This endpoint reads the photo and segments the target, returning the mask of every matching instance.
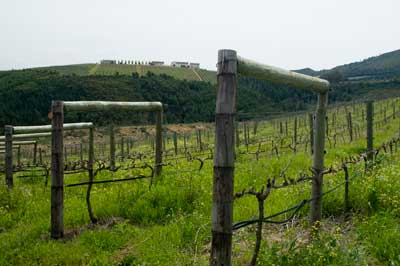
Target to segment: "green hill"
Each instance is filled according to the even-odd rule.
[[[149,72],[158,75],[165,74],[181,80],[196,81],[204,81],[214,83],[216,82],[215,72],[203,69],[199,69],[181,68],[166,66],[133,65],[127,64],[73,64],[75,65],[54,66],[37,68],[37,69],[55,71],[62,75],[73,75],[73,74],[81,76],[96,75],[132,75],[132,73],[136,73],[140,76],[145,76]]]
[[[350,80],[373,79],[388,79],[395,78],[400,76],[400,49],[377,56],[371,57],[362,61],[338,66],[328,70],[324,70],[318,71],[308,68],[300,69],[294,71],[304,74],[315,76],[324,76],[329,75],[333,73],[339,73],[346,79]]]

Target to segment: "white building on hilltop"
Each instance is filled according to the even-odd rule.
[[[197,69],[201,68],[200,67],[200,63],[195,63],[191,62],[190,64],[190,68]]]
[[[115,60],[102,60],[101,59],[100,64],[115,64],[118,62]]]
[[[189,68],[190,66],[189,67],[189,62],[185,62],[173,61],[172,63],[171,61],[171,66],[174,67]]]

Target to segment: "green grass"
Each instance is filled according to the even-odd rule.
[[[75,64],[77,65],[54,66],[37,68],[39,69],[50,70],[58,72],[63,75],[69,75],[74,74],[82,76],[91,75],[132,75],[132,73],[136,73],[141,76],[145,75],[149,72],[158,75],[162,74],[171,76],[177,79],[183,80],[198,81],[199,79],[192,69],[184,68],[178,68],[167,66],[151,66],[147,65],[109,64]],[[203,69],[198,69],[200,70],[196,70],[202,79],[207,82],[216,83],[216,76],[215,72]]]
[[[91,225],[85,203],[86,187],[65,188],[65,212],[64,217],[66,238],[62,240],[51,240],[49,236],[50,216],[50,187],[44,188],[42,178],[15,178],[15,187],[9,191],[2,183],[0,187],[0,265],[208,265],[210,245],[213,161],[207,159],[202,170],[198,171],[199,164],[198,160],[176,159],[171,155],[168,159],[173,165],[165,166],[162,174],[149,191],[149,180],[94,185],[91,200],[94,214],[100,221],[96,226]],[[343,187],[323,198],[323,219],[320,233],[310,237],[307,219],[309,210],[308,204],[301,210],[295,221],[284,226],[266,224],[258,265],[399,265],[400,213],[400,179],[399,152],[379,154],[374,168],[365,173],[363,163],[349,166],[350,174],[350,203],[352,208],[349,220],[344,217]],[[279,149],[279,157],[271,156],[271,136],[275,144],[280,143],[279,122],[288,120],[289,130],[283,145],[290,143],[289,137],[293,134],[293,117],[286,117],[276,121],[266,121],[259,123],[257,135],[249,134],[253,142],[248,149],[242,144],[237,150],[237,159],[235,167],[235,192],[253,187],[258,191],[266,182],[267,178],[277,177],[278,184],[284,182],[279,176],[282,170],[287,167],[286,176],[297,177],[299,173],[309,173],[311,157],[304,144],[298,144],[298,152],[294,155],[290,149]],[[329,119],[334,111],[338,117],[330,132],[331,143],[326,146],[326,165],[340,166],[342,158],[364,151],[365,133],[358,136],[349,144],[344,118],[345,108],[330,110]],[[310,197],[310,182],[305,182],[298,185],[272,191],[265,204],[265,216],[277,212],[297,204],[302,200]],[[234,232],[233,241],[233,265],[248,265],[254,246],[254,225]],[[253,196],[236,199],[234,205],[234,222],[251,219],[257,216],[257,201]],[[400,115],[375,128],[375,147],[399,134]],[[102,171],[95,180],[127,177],[148,173],[147,169],[112,172]],[[324,191],[343,181],[343,172],[324,177]],[[359,125],[364,133],[365,123],[362,119],[361,105],[357,105],[354,110],[350,107],[345,107],[353,112],[353,121]],[[65,184],[87,180],[87,174],[65,175]],[[380,121],[384,117],[379,108],[385,108],[390,101],[383,101],[375,105],[376,121]],[[303,116],[299,116],[299,138],[306,139],[308,125],[303,123]],[[150,151],[147,143],[138,141],[133,150],[143,152]],[[204,159],[210,152],[191,151]],[[187,145],[196,146],[196,138],[193,133]],[[203,136],[203,140],[212,146],[213,136]],[[264,151],[258,161],[254,153],[260,148]],[[338,137],[336,147],[332,142],[335,132],[344,138]],[[172,141],[166,141],[168,151],[173,148]],[[184,144],[179,138],[179,146]]]
[[[72,64],[74,65],[57,66],[41,67],[37,69],[56,71],[63,75],[71,75],[73,74],[81,76],[89,75],[90,71],[97,65],[95,64]]]

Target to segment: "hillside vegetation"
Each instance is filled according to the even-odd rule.
[[[73,75],[73,74],[81,76],[96,75],[128,75],[137,74],[140,76],[145,76],[148,72],[158,75],[165,74],[180,80],[197,81],[204,81],[214,83],[216,83],[215,72],[203,69],[180,68],[176,67],[164,66],[137,65],[123,64],[74,64],[76,65],[55,66],[36,68],[32,70],[45,70],[54,71],[62,75]]]
[[[5,100],[0,107],[0,128],[6,124],[21,125],[48,124],[47,116],[52,100],[98,100],[133,101],[160,101],[166,105],[165,118],[167,123],[209,122],[214,120],[215,102],[215,85],[209,82],[180,80],[166,75],[155,75],[151,73],[141,76],[137,74],[125,75],[91,75],[87,76],[69,75],[62,75],[54,71],[40,70],[0,71],[0,98]],[[270,83],[248,78],[239,78],[238,101],[238,120],[266,118],[281,112],[292,112],[306,110],[315,102],[316,96],[306,91],[298,90],[285,86],[276,86]],[[360,82],[348,82],[336,84],[330,94],[330,103],[348,101],[355,99],[360,101],[366,97],[380,98],[387,97],[400,94],[400,80],[385,81],[364,83]],[[129,124],[151,122],[153,118],[134,113],[121,113],[110,116],[99,113],[80,114],[80,119],[104,124],[113,121]],[[76,118],[74,113],[69,113],[66,120]],[[210,81],[213,75],[206,73],[207,77]],[[86,68],[80,65],[80,69]]]
[[[392,78],[400,76],[400,49],[377,56],[371,57],[362,61],[338,66],[328,70],[315,71],[315,70],[308,68],[297,70],[297,72],[309,75],[315,76],[319,76],[326,75],[331,72],[339,72],[346,79],[385,79]]]

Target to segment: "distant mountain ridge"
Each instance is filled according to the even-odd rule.
[[[326,75],[333,72],[339,72],[346,79],[350,80],[373,79],[386,79],[400,77],[400,49],[390,52],[386,53],[376,56],[368,58],[359,62],[357,62],[341,65],[328,70],[317,71],[310,68],[299,69],[293,71],[300,73],[313,76],[321,76]]]

